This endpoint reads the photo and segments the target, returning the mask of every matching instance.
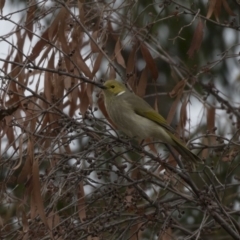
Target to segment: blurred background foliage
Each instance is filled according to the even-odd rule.
[[[3,32],[0,37],[1,91],[1,147],[0,172],[0,239],[7,239],[132,239],[240,239],[239,216],[240,203],[239,194],[239,93],[240,89],[239,60],[239,2],[234,0],[162,1],[127,0],[123,1],[21,1],[1,1],[1,28]],[[137,94],[144,98],[165,117],[188,146],[207,161],[196,172],[183,174],[186,169],[179,172],[173,157],[159,144],[141,147],[121,134],[117,135],[106,120],[107,116],[96,84],[113,77],[124,82]]]

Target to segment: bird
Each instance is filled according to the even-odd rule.
[[[156,111],[143,99],[136,95],[132,92],[123,84],[114,79],[112,80],[107,80],[101,87],[103,92],[104,100],[104,104],[109,117],[116,126],[120,130],[128,136],[128,137],[133,138],[137,137],[142,140],[147,138],[151,138],[159,140],[165,144],[172,146],[182,157],[183,159],[192,161],[190,163],[194,166],[202,161],[200,157],[190,151],[180,139],[174,135],[175,130],[169,125],[163,116],[162,116]]]

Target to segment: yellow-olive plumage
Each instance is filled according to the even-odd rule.
[[[137,137],[143,139],[150,137],[161,141],[174,147],[184,159],[189,160],[193,162],[199,162],[202,160],[189,150],[177,137],[173,135],[174,130],[159,113],[158,113],[144,100],[128,90],[124,85],[120,83],[115,80],[107,80],[102,87],[104,96],[104,103],[108,114],[111,119],[115,125],[127,135],[130,137]]]

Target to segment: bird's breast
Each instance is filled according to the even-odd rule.
[[[153,121],[139,115],[135,113],[133,109],[131,107],[127,102],[123,100],[120,104],[112,104],[106,105],[107,110],[110,118],[120,130],[124,132],[127,136],[132,137],[137,137],[141,139],[145,139],[149,137],[150,137],[167,142],[171,141],[171,140],[165,129]],[[113,108],[114,105],[118,107]]]

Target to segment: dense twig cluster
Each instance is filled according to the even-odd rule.
[[[224,23],[221,17],[221,6],[231,18],[235,14],[224,0],[219,8],[218,1],[209,1],[209,6],[203,6],[201,0],[194,6],[181,5],[176,1],[151,2],[126,0],[109,2],[101,1],[92,2],[84,1],[30,1],[21,9],[7,13],[6,6],[0,2],[1,20],[12,24],[13,29],[0,37],[0,44],[7,44],[9,52],[1,53],[0,88],[1,153],[0,164],[0,239],[132,239],[230,239],[240,239],[239,187],[240,183],[239,168],[239,99],[232,96],[230,91],[222,91],[221,82],[214,79],[226,74],[226,61],[235,59],[240,55],[234,52],[238,45],[234,43],[214,59],[198,52],[200,48],[209,53],[203,38],[207,23],[215,28],[228,29],[238,33],[240,27],[233,18]],[[111,121],[106,113],[98,86],[103,79],[120,77],[136,94],[151,101],[156,110],[168,111],[167,119],[170,124],[174,121],[177,110],[180,105],[180,118],[175,131],[205,162],[193,172],[187,163],[187,159],[181,159],[176,153],[151,139],[140,144],[134,139],[129,139],[110,125]],[[193,129],[188,109],[195,110],[190,106],[195,100],[203,110],[199,117],[207,121],[197,120]],[[169,49],[173,46],[161,43],[169,39],[178,45],[175,58]],[[24,20],[13,20],[17,14],[26,14]],[[166,39],[162,35],[167,34],[166,25],[172,36]],[[179,44],[184,38],[189,47]],[[192,59],[194,65],[185,58],[184,54]],[[184,35],[188,29],[190,36]],[[218,69],[219,64],[225,71]],[[170,104],[158,104],[166,101]]]

